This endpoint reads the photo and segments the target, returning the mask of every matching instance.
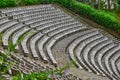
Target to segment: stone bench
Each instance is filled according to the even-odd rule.
[[[120,62],[117,63],[117,68],[120,73],[120,68],[119,68],[120,66]]]
[[[2,23],[7,23],[9,21],[8,17],[2,17],[4,18],[0,18],[0,25],[4,24]]]
[[[70,23],[65,25],[64,27],[64,25],[60,27],[59,27],[51,32],[48,33],[48,36],[52,36],[60,32],[65,30],[74,28],[75,27],[81,27],[81,25],[79,23],[75,22],[74,23]]]
[[[4,31],[6,29],[17,24],[17,23],[20,24],[18,22],[13,20],[14,21],[8,21],[2,24],[1,23],[0,29],[0,33]]]
[[[120,46],[116,46],[110,50],[106,53],[105,54],[103,60],[104,58],[104,62],[105,66],[109,73],[110,74],[115,78],[117,78],[119,77],[114,74],[112,68],[111,70],[110,59],[118,50],[119,52]]]
[[[95,31],[91,30],[92,31],[88,31],[85,33],[81,33],[82,35],[80,35],[80,37],[76,39],[69,45],[68,49],[70,57],[76,64],[76,66],[77,64],[79,68],[82,69],[82,68],[75,58],[74,54],[73,51],[74,53],[74,48],[75,48],[82,38],[82,36],[85,36],[83,38],[85,39],[86,38],[94,35],[99,32]],[[89,36],[86,36],[87,35]]]
[[[44,51],[44,47],[43,47],[46,42],[49,38],[49,37],[45,35],[40,39],[38,40],[37,45],[40,56],[41,56],[45,63],[49,63],[48,62],[47,56],[46,56]]]
[[[91,64],[89,64],[89,62],[86,63],[85,61],[85,59],[84,59],[85,57],[83,57],[84,53],[89,53],[90,50],[91,50],[92,47],[106,40],[107,38],[103,37],[104,38],[98,39],[98,40],[94,40],[85,45],[84,48],[83,48],[79,57],[81,57],[84,64],[86,64],[88,68],[89,67],[89,69],[92,69],[90,68],[91,67]],[[90,60],[93,61],[93,59]],[[90,67],[88,65],[90,65]],[[93,68],[95,70],[95,68]],[[99,75],[99,73],[97,73]],[[85,42],[86,43],[86,42]],[[84,51],[83,50],[84,50]]]
[[[12,40],[13,44],[15,44],[19,41],[18,40],[20,37],[21,36],[29,30],[31,29],[27,27],[24,27],[15,32],[12,36]],[[17,50],[19,49],[18,45],[14,48]]]
[[[11,14],[12,15],[14,19],[18,19],[23,18],[34,15],[38,14],[43,15],[49,14],[54,12],[55,11],[59,11],[55,9],[44,10],[46,11],[40,11],[38,8],[37,10],[35,9],[34,11],[30,11],[25,13],[13,15]]]
[[[50,43],[46,46],[47,52],[48,56],[49,54],[50,59],[55,67],[57,67],[57,62],[53,56],[51,49],[53,45],[56,41],[57,40],[52,39],[54,40],[49,41]]]
[[[59,21],[53,24],[51,24],[47,25],[49,26],[45,25],[47,27],[42,29],[42,33],[47,34],[48,33],[49,35],[49,32],[53,33],[51,31],[59,30],[63,27],[71,26],[70,23],[70,22],[74,20],[68,20],[70,19],[66,20],[67,19],[64,20],[63,18],[62,22],[59,22]],[[73,24],[72,22],[71,24]],[[38,30],[40,30],[39,28]],[[66,23],[66,24],[65,25],[65,23]],[[75,24],[75,23],[74,22],[74,24]]]
[[[39,16],[43,17],[47,15],[60,14],[64,14],[59,11],[50,11],[49,13],[47,12],[36,12],[32,14],[33,13],[26,14],[28,15],[23,14],[21,15],[13,16],[13,18],[18,18],[20,22],[21,21],[25,21],[33,18],[37,18]],[[30,15],[31,14],[33,15]]]
[[[22,23],[19,23],[7,29],[4,33],[2,39],[3,40],[3,44],[4,46],[8,46],[9,44],[9,39],[13,32],[19,29],[24,26]]]
[[[102,48],[98,51],[97,50],[96,54],[97,52],[96,57],[97,60],[95,61],[97,65],[98,64],[99,65],[95,68],[101,69],[99,71],[102,75],[104,72],[105,75],[111,77],[112,79],[112,77],[103,66],[105,65],[101,63],[103,63],[103,59],[102,59],[105,53],[115,46],[115,45],[116,44],[112,43],[110,44],[109,44]],[[104,76],[104,75],[103,74],[103,76]]]
[[[53,38],[57,40],[58,39],[71,35],[73,33],[80,32],[78,31],[89,29],[85,27],[81,27],[79,26],[77,27],[73,27],[75,28],[68,29],[57,34],[53,35]]]
[[[30,37],[35,33],[36,33],[36,31],[32,29],[32,30],[29,31],[27,35],[26,34],[24,35],[25,37],[23,41],[21,41],[21,44],[22,50],[25,56],[28,56],[29,52],[29,51],[27,47],[27,42]]]
[[[41,25],[46,25],[48,28],[47,29],[53,26],[61,25],[59,24],[67,21],[71,19],[70,18],[64,17],[64,19],[61,18],[63,17],[56,17],[56,19],[52,20],[48,20],[50,19],[46,20],[49,22],[45,24],[43,22],[45,21],[38,21],[34,23],[30,24],[30,27],[36,27],[36,30],[39,30],[39,27],[41,27]]]
[[[11,8],[1,9],[1,12],[6,13],[15,11],[26,10],[32,9],[41,8],[41,9],[44,8],[42,9],[47,8],[51,8],[53,6],[51,5],[38,5],[40,6],[36,5],[38,6],[29,6],[17,7]]]
[[[29,13],[26,13],[19,15],[12,16],[14,17],[12,18],[19,19],[19,21],[23,21],[34,18],[35,17],[40,16],[45,17],[43,16],[54,14],[59,14],[57,13],[61,14],[59,13],[64,14],[63,12],[59,11],[52,11],[52,10],[48,12],[39,12],[39,11],[32,13],[33,12]]]
[[[117,71],[116,62],[118,58],[119,60],[120,56],[120,48],[119,51],[116,52],[112,57],[109,62],[110,62],[112,69],[116,76],[120,79],[120,74],[118,70]]]
[[[36,30],[40,31],[40,29],[43,34],[45,32],[42,32],[50,29],[50,28],[55,27],[56,28],[60,26],[60,27],[63,25],[59,25],[63,22],[55,22],[57,23],[52,23],[44,24],[37,26],[36,25]],[[57,26],[58,24],[59,26]],[[47,33],[47,32],[46,31],[46,33]]]
[[[83,57],[84,57],[86,63],[88,63],[89,65],[92,66],[92,68],[96,70],[96,73],[99,75],[99,72],[101,75],[105,76],[105,74],[98,68],[98,65],[95,63],[96,60],[95,61],[96,53],[100,48],[104,47],[105,45],[112,43],[112,41],[106,40],[104,39],[104,41],[103,40],[97,43],[97,42],[91,42],[91,43],[89,43],[88,45],[86,45],[84,49]],[[88,49],[89,47],[91,47],[91,49]],[[91,59],[91,63],[90,60],[87,59]],[[94,50],[93,48],[95,48]],[[92,50],[92,51],[91,51]],[[84,55],[85,54],[85,55]],[[94,68],[93,67],[94,67]]]
[[[42,35],[40,32],[34,35],[30,38],[30,44],[29,42],[31,52],[33,56],[33,58],[38,59],[39,58],[38,54],[36,50],[36,42],[41,36],[42,38],[43,33]]]
[[[40,16],[36,16],[36,18],[33,18],[24,22],[25,24],[29,24],[33,23],[37,21],[50,19],[53,18],[58,17],[58,13],[57,15],[52,14],[54,15],[48,15],[41,17],[42,16],[38,17]],[[60,14],[59,16],[61,16]]]
[[[46,11],[50,9],[54,9],[54,7],[50,7],[46,8],[41,8],[29,9],[22,10],[14,11],[16,10],[12,11],[11,9],[11,11],[9,10],[8,12],[2,11],[0,12],[5,13],[8,15],[6,16],[11,16],[15,15],[22,14],[29,12],[38,11],[39,9],[39,11],[43,10],[47,10]]]
[[[102,40],[104,40],[103,37],[101,35],[98,36],[98,35],[95,35],[93,36],[94,38],[91,37],[86,39],[86,40],[83,39],[83,40],[78,44],[77,48],[76,48],[75,53],[76,53],[77,58],[79,62],[84,68],[87,69],[89,72],[92,72],[92,70],[84,62],[81,55],[82,55],[82,51],[87,44],[91,43],[92,41],[97,43],[97,42],[102,42]],[[91,39],[90,38],[91,38]],[[89,39],[90,39],[90,40]],[[93,69],[94,69],[94,68]]]

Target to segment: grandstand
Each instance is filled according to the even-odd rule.
[[[110,80],[108,79],[115,80],[120,80],[120,47],[119,43],[115,43],[114,39],[108,35],[104,34],[102,34],[106,32],[99,30],[101,29],[96,29],[90,26],[89,24],[83,23],[83,21],[78,20],[63,9],[55,5],[50,4],[46,5],[42,5],[30,6],[19,7],[0,9],[0,31],[3,35],[2,39],[3,41],[1,47],[5,48],[9,45],[9,41],[11,41],[15,44],[21,36],[25,36],[24,40],[20,42],[20,44],[16,46],[14,55],[8,60],[13,62],[18,61],[20,62],[19,66],[15,65],[11,69],[15,70],[19,68],[23,73],[29,73],[32,71],[36,72],[40,71],[56,69],[54,68],[58,67],[62,67],[66,64],[71,61],[71,60],[75,62],[76,66],[75,69],[78,73],[74,74],[75,73],[72,69],[71,74],[60,77],[60,76],[56,77],[56,79],[61,80],[72,80],[73,77],[76,80],[81,80],[79,79],[87,80],[78,75],[85,75],[83,74],[87,73],[86,76],[89,74],[88,78],[91,78],[91,75],[95,75],[96,80]],[[79,72],[80,71],[84,71],[86,73],[80,73]]]

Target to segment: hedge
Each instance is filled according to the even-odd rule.
[[[103,11],[99,11],[88,5],[78,2],[75,0],[61,0],[61,2],[59,2],[59,0],[58,1],[58,3],[67,8],[78,14],[82,15],[84,17],[88,18],[101,25],[109,29],[111,29],[117,32],[120,32],[120,21],[118,20],[117,20],[116,16],[114,16],[108,13]]]
[[[0,0],[0,8],[9,7],[13,7],[17,6],[16,1],[17,0]]]
[[[75,0],[23,0],[25,5],[41,4],[57,3],[58,3],[63,6],[80,15],[87,18],[92,20],[97,23],[105,27],[116,31],[116,32],[120,32],[120,23],[119,19],[118,21],[116,17],[110,14],[103,11],[99,11],[88,5],[78,2]],[[4,0],[0,1],[0,7],[11,6],[16,6],[15,0]]]
[[[39,4],[41,2],[38,0],[24,0],[25,5],[32,5]]]

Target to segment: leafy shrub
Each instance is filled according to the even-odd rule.
[[[28,74],[24,74],[20,73],[24,76],[22,77],[21,78],[19,73],[19,75],[13,76],[13,80],[22,80],[20,79],[25,80],[51,80],[53,79],[49,78],[49,75],[52,74],[51,71],[46,71],[42,72],[36,72],[38,73],[32,72]]]
[[[117,2],[120,6],[120,0],[119,0]]]
[[[39,4],[39,0],[24,0],[25,5],[30,5]]]
[[[52,2],[51,0],[39,0],[40,2],[40,3],[44,4],[48,4]]]
[[[0,0],[0,8],[7,7],[12,7],[17,6],[16,1],[17,0]]]
[[[72,1],[68,0],[62,0],[60,3],[59,1],[57,2],[69,9],[76,13],[81,15],[92,20],[101,25],[106,27],[107,28],[115,30],[117,32],[119,32],[120,30],[120,21],[117,20],[116,16],[114,16],[108,13],[103,11],[99,11],[88,5],[81,3],[80,3],[75,0],[70,0]]]

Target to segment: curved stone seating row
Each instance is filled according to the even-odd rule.
[[[58,33],[67,29],[68,29],[79,26],[80,27],[82,26],[77,22],[70,21],[68,24],[59,25],[61,26],[55,29],[51,31],[53,32],[48,32],[48,36],[52,36]],[[70,24],[70,22],[71,22],[71,23]],[[44,31],[44,33],[45,33],[45,32]]]
[[[3,34],[2,41],[3,39],[3,44],[4,46],[8,46],[9,42],[8,43],[10,35],[16,30],[17,30],[24,26],[22,23],[17,23],[19,24],[15,24],[15,25],[11,27],[10,25],[9,28],[4,31]]]
[[[74,56],[74,52],[73,51],[75,47],[79,42],[79,38],[75,40],[74,43],[70,43],[72,44],[68,47],[69,51],[70,57],[76,64],[81,70],[82,68],[76,60]],[[92,30],[89,30],[83,33],[82,34],[81,36],[84,36],[83,39],[87,37],[90,38],[89,37],[97,34],[99,33],[95,30],[96,31]],[[79,37],[81,38],[83,37]],[[88,35],[89,36],[87,36],[87,35]]]
[[[18,15],[31,12],[33,11],[37,11],[50,9],[54,9],[54,7],[50,7],[40,8],[35,7],[37,8],[31,9],[27,9],[23,10],[13,11],[12,10],[9,12],[4,12],[2,9],[1,12],[6,14],[8,16]]]
[[[57,15],[58,14],[59,16],[60,13],[63,14],[63,12],[59,11],[54,12],[56,11],[51,11],[49,12],[43,12],[45,13],[41,12],[43,13],[37,12],[39,13],[33,13],[32,15],[28,14],[26,15],[28,16],[23,17],[25,16],[21,16],[21,18],[16,18],[20,20],[18,21],[25,21],[36,17],[36,19],[38,15],[40,17],[43,16],[47,15],[45,16],[54,15],[52,14]],[[14,17],[13,16],[13,18],[14,18]]]
[[[119,69],[120,65],[120,62],[118,60],[117,64],[117,68],[120,74],[120,67]]]
[[[15,19],[19,19],[31,16],[39,15],[43,16],[42,15],[52,14],[51,13],[57,12],[55,13],[60,12],[62,13],[64,11],[60,11],[60,9],[54,9],[42,10],[37,9],[37,10],[32,11],[30,12],[26,12],[22,14],[19,14],[13,15],[14,20]]]
[[[116,64],[116,66],[119,73],[120,73],[120,67],[119,69],[120,65],[120,61],[119,63],[120,59],[120,56],[116,61],[117,66]]]
[[[64,21],[58,22],[60,23],[53,25],[55,26],[51,26],[47,29],[41,30],[43,31],[41,32],[46,34],[47,33],[49,37],[52,33],[56,32],[55,33],[58,31],[60,30],[58,29],[62,30],[66,29],[71,28],[72,25],[73,27],[79,25],[78,23],[73,20],[65,20],[67,21],[62,22]],[[51,32],[52,31],[54,32]]]
[[[18,42],[20,36],[21,36],[25,33],[29,31],[31,29],[28,27],[24,27],[20,29],[15,32],[12,36],[12,43],[15,44]],[[15,49],[18,50],[19,49],[18,44]]]
[[[88,66],[85,65],[81,58],[82,57],[78,57],[78,61],[82,64],[85,69],[87,69],[90,73],[91,71]],[[78,46],[82,45],[82,47],[81,48],[76,50],[77,52],[76,51],[77,56],[81,56],[81,52],[85,45],[86,44],[82,43]],[[92,41],[93,39],[93,41],[97,39],[101,38],[101,35],[96,35],[94,36],[92,37],[94,38],[90,38],[90,41]],[[88,41],[88,39],[86,40]],[[87,43],[87,42],[86,41],[86,43]],[[79,52],[78,53],[78,51],[79,51]],[[88,43],[89,43],[89,42],[88,42]]]
[[[96,55],[96,59],[97,59],[95,63],[97,64],[96,68],[101,69],[98,71],[102,74],[105,74],[110,76],[106,70],[103,66],[105,64],[101,64],[103,63],[102,59],[103,60],[102,58],[106,52],[114,47],[115,45],[116,44],[112,43],[110,44],[109,44],[103,47],[96,52],[98,54],[94,54]]]
[[[38,48],[38,52],[39,52],[41,56],[45,63],[46,62],[47,64],[48,60],[48,59],[44,52],[44,50],[43,45],[44,45],[46,41],[49,37],[45,35],[46,36],[43,36],[36,41],[37,45],[36,45]]]
[[[12,21],[9,20],[5,22],[0,25],[0,33],[4,31],[6,29],[17,24],[17,21],[16,20],[12,20]]]
[[[92,57],[91,58],[93,58],[90,63],[92,64],[93,67],[95,67],[97,69],[98,72],[97,72],[97,74],[101,73],[104,76],[106,75],[98,68],[98,65],[95,63],[95,58],[94,57],[95,55],[97,55],[97,51],[100,50],[101,48],[103,48],[103,47],[109,47],[109,46],[106,45],[110,45],[110,47],[114,46],[114,44],[111,41],[107,40],[100,43],[96,45],[91,50],[88,55],[91,55]],[[96,66],[97,65],[97,66]]]
[[[86,52],[87,54],[85,54],[86,56],[84,58],[90,54],[92,56],[89,56],[94,58],[91,58],[91,60],[92,64],[96,67],[94,59],[95,53],[96,52],[92,53],[89,53],[90,49]],[[106,40],[101,42],[100,41],[97,45],[97,43],[91,47],[98,45],[101,47],[105,45],[106,44],[104,43],[108,41],[107,45],[109,42],[110,41]],[[87,65],[88,63],[90,67],[91,65],[91,69],[93,67],[90,62],[88,60],[87,62],[88,58],[87,58],[86,61]],[[94,43],[90,43],[92,44],[87,46],[90,46]],[[96,73],[99,75],[99,73],[97,71]],[[85,51],[84,49],[84,53],[82,55],[85,53]],[[102,74],[103,76],[105,75],[103,74]],[[94,69],[95,68],[93,68],[93,69]]]
[[[66,22],[71,20],[71,18],[68,18],[68,17],[63,17],[62,15],[61,17],[55,17],[59,19],[54,19],[54,20],[53,19],[48,19],[48,20],[46,19],[46,20],[37,21],[35,23],[30,24],[30,27],[36,27],[36,30],[39,30],[39,28],[42,28],[42,27],[50,27],[50,26],[54,26],[55,24],[60,24],[60,23],[63,23],[63,22],[65,23]],[[63,21],[61,21],[62,19]],[[47,21],[45,22],[45,21]],[[64,22],[64,21],[66,21]],[[73,19],[72,20],[73,20]]]
[[[112,59],[111,57],[110,61],[112,68],[113,72],[120,78],[120,75],[118,69],[116,67],[116,61],[119,57],[120,59],[120,50],[116,52],[116,55],[115,53],[113,57],[112,55]]]
[[[95,60],[91,59],[90,58],[91,62],[95,62],[93,61]],[[93,44],[92,42],[91,44]],[[103,73],[102,75],[104,75]]]
[[[74,22],[74,20],[70,18],[65,19],[67,18],[62,18],[62,19],[51,22],[50,22],[46,24],[40,25],[36,27],[37,28],[35,29],[40,31],[40,29],[42,33],[45,33],[46,31],[46,33],[53,29],[55,29],[64,25],[68,25],[70,22]],[[57,21],[57,22],[56,23],[56,21]]]
[[[111,61],[112,63],[112,59],[116,58],[113,56],[115,55],[119,56],[120,46],[116,46],[110,50],[106,53],[104,55],[105,57],[104,58],[105,62],[104,63],[106,68],[110,74],[118,78],[120,78],[120,74],[116,71],[114,72],[112,68],[110,68],[116,65],[117,64],[113,65],[112,65]],[[113,61],[114,61],[114,60],[113,59]],[[116,68],[115,67],[115,69],[116,69]],[[117,74],[116,75],[116,73],[117,73]],[[119,75],[118,76],[118,74],[119,74]]]
[[[6,13],[16,11],[27,10],[31,9],[42,8],[51,7],[51,5],[40,5],[36,6],[29,6],[19,7],[11,8],[1,9],[2,14],[3,13]]]
[[[25,24],[29,24],[33,23],[37,21],[40,21],[41,19],[41,21],[49,19],[53,19],[51,18],[55,19],[53,18],[63,16],[65,17],[66,16],[60,13],[57,14],[55,16],[55,14],[43,16],[41,17],[42,16],[38,17],[40,16],[35,16],[38,18],[33,18],[24,22]]]
[[[18,16],[18,17],[21,16],[20,18],[16,18],[19,19],[19,21],[25,21],[26,19],[31,19],[35,17],[39,16],[39,17],[44,17],[45,16],[53,15],[54,14],[54,15],[60,14],[61,13],[61,14],[65,14],[63,12],[59,10],[50,10],[50,11],[46,11],[46,12],[44,11],[44,12],[26,13],[21,15],[15,15]],[[13,17],[14,18],[14,16]],[[23,15],[23,16],[22,15]]]
[[[39,30],[47,28],[45,29],[47,30],[53,28],[59,27],[58,26],[66,23],[66,24],[70,22],[71,21],[73,21],[73,19],[65,17],[62,17],[58,19],[55,19],[55,21],[53,20],[47,22],[49,23],[42,22],[44,23],[38,23],[37,21],[37,24],[30,25],[30,27],[35,27],[36,25],[36,30]]]
[[[89,71],[89,72],[93,72],[99,75],[108,76],[111,78],[116,79],[120,79],[120,76],[119,71],[116,65],[117,65],[116,62],[119,58],[120,56],[119,51],[120,53],[120,48],[119,48],[120,46],[117,46],[113,41],[108,38],[104,36],[99,32],[89,32],[91,33],[84,34],[78,38],[73,41],[68,47],[68,51],[71,59],[79,66],[79,68],[83,69],[83,68]]]
[[[85,61],[83,61],[87,63],[90,64],[91,67],[91,63],[88,61],[88,58],[87,58],[88,53],[89,53],[90,49],[91,48],[99,44],[100,46],[103,47],[103,45],[107,44],[105,42],[108,42],[109,43],[109,41],[105,39],[106,41],[104,42],[104,40],[102,40],[97,43],[97,42],[93,42],[88,44],[87,46],[85,46],[86,48],[83,49],[85,51],[82,53],[82,57],[84,53],[84,58],[83,58]],[[91,54],[92,56],[90,56],[92,60],[91,61],[94,66],[97,67],[94,60],[94,56],[96,55],[93,53]],[[91,47],[88,49],[89,46]],[[86,49],[87,51],[85,52]],[[94,45],[92,45],[94,43]],[[87,58],[86,60],[85,58]],[[97,68],[99,70],[99,68]],[[98,74],[97,72],[96,73]],[[89,45],[89,44],[91,44]],[[85,53],[87,53],[85,54]],[[92,46],[91,45],[92,45]],[[95,51],[94,51],[95,52]],[[103,75],[104,75],[104,74]]]
[[[33,36],[30,40],[30,44],[29,42],[30,46],[30,47],[32,54],[34,58],[38,59],[39,57],[36,50],[35,43],[37,40],[37,39],[41,38],[43,34],[42,35],[40,31],[39,33],[36,34],[38,35]]]
[[[21,43],[22,50],[24,54],[24,56],[28,57],[27,56],[29,55],[29,51],[27,47],[27,44],[26,44],[29,38],[37,32],[37,31],[33,29],[31,30],[29,32],[28,31],[26,35],[26,33],[22,35],[26,37],[23,39],[25,40],[21,41],[20,45]]]
[[[10,20],[6,17],[2,17],[1,19],[0,17],[0,25],[4,23],[9,21]]]

